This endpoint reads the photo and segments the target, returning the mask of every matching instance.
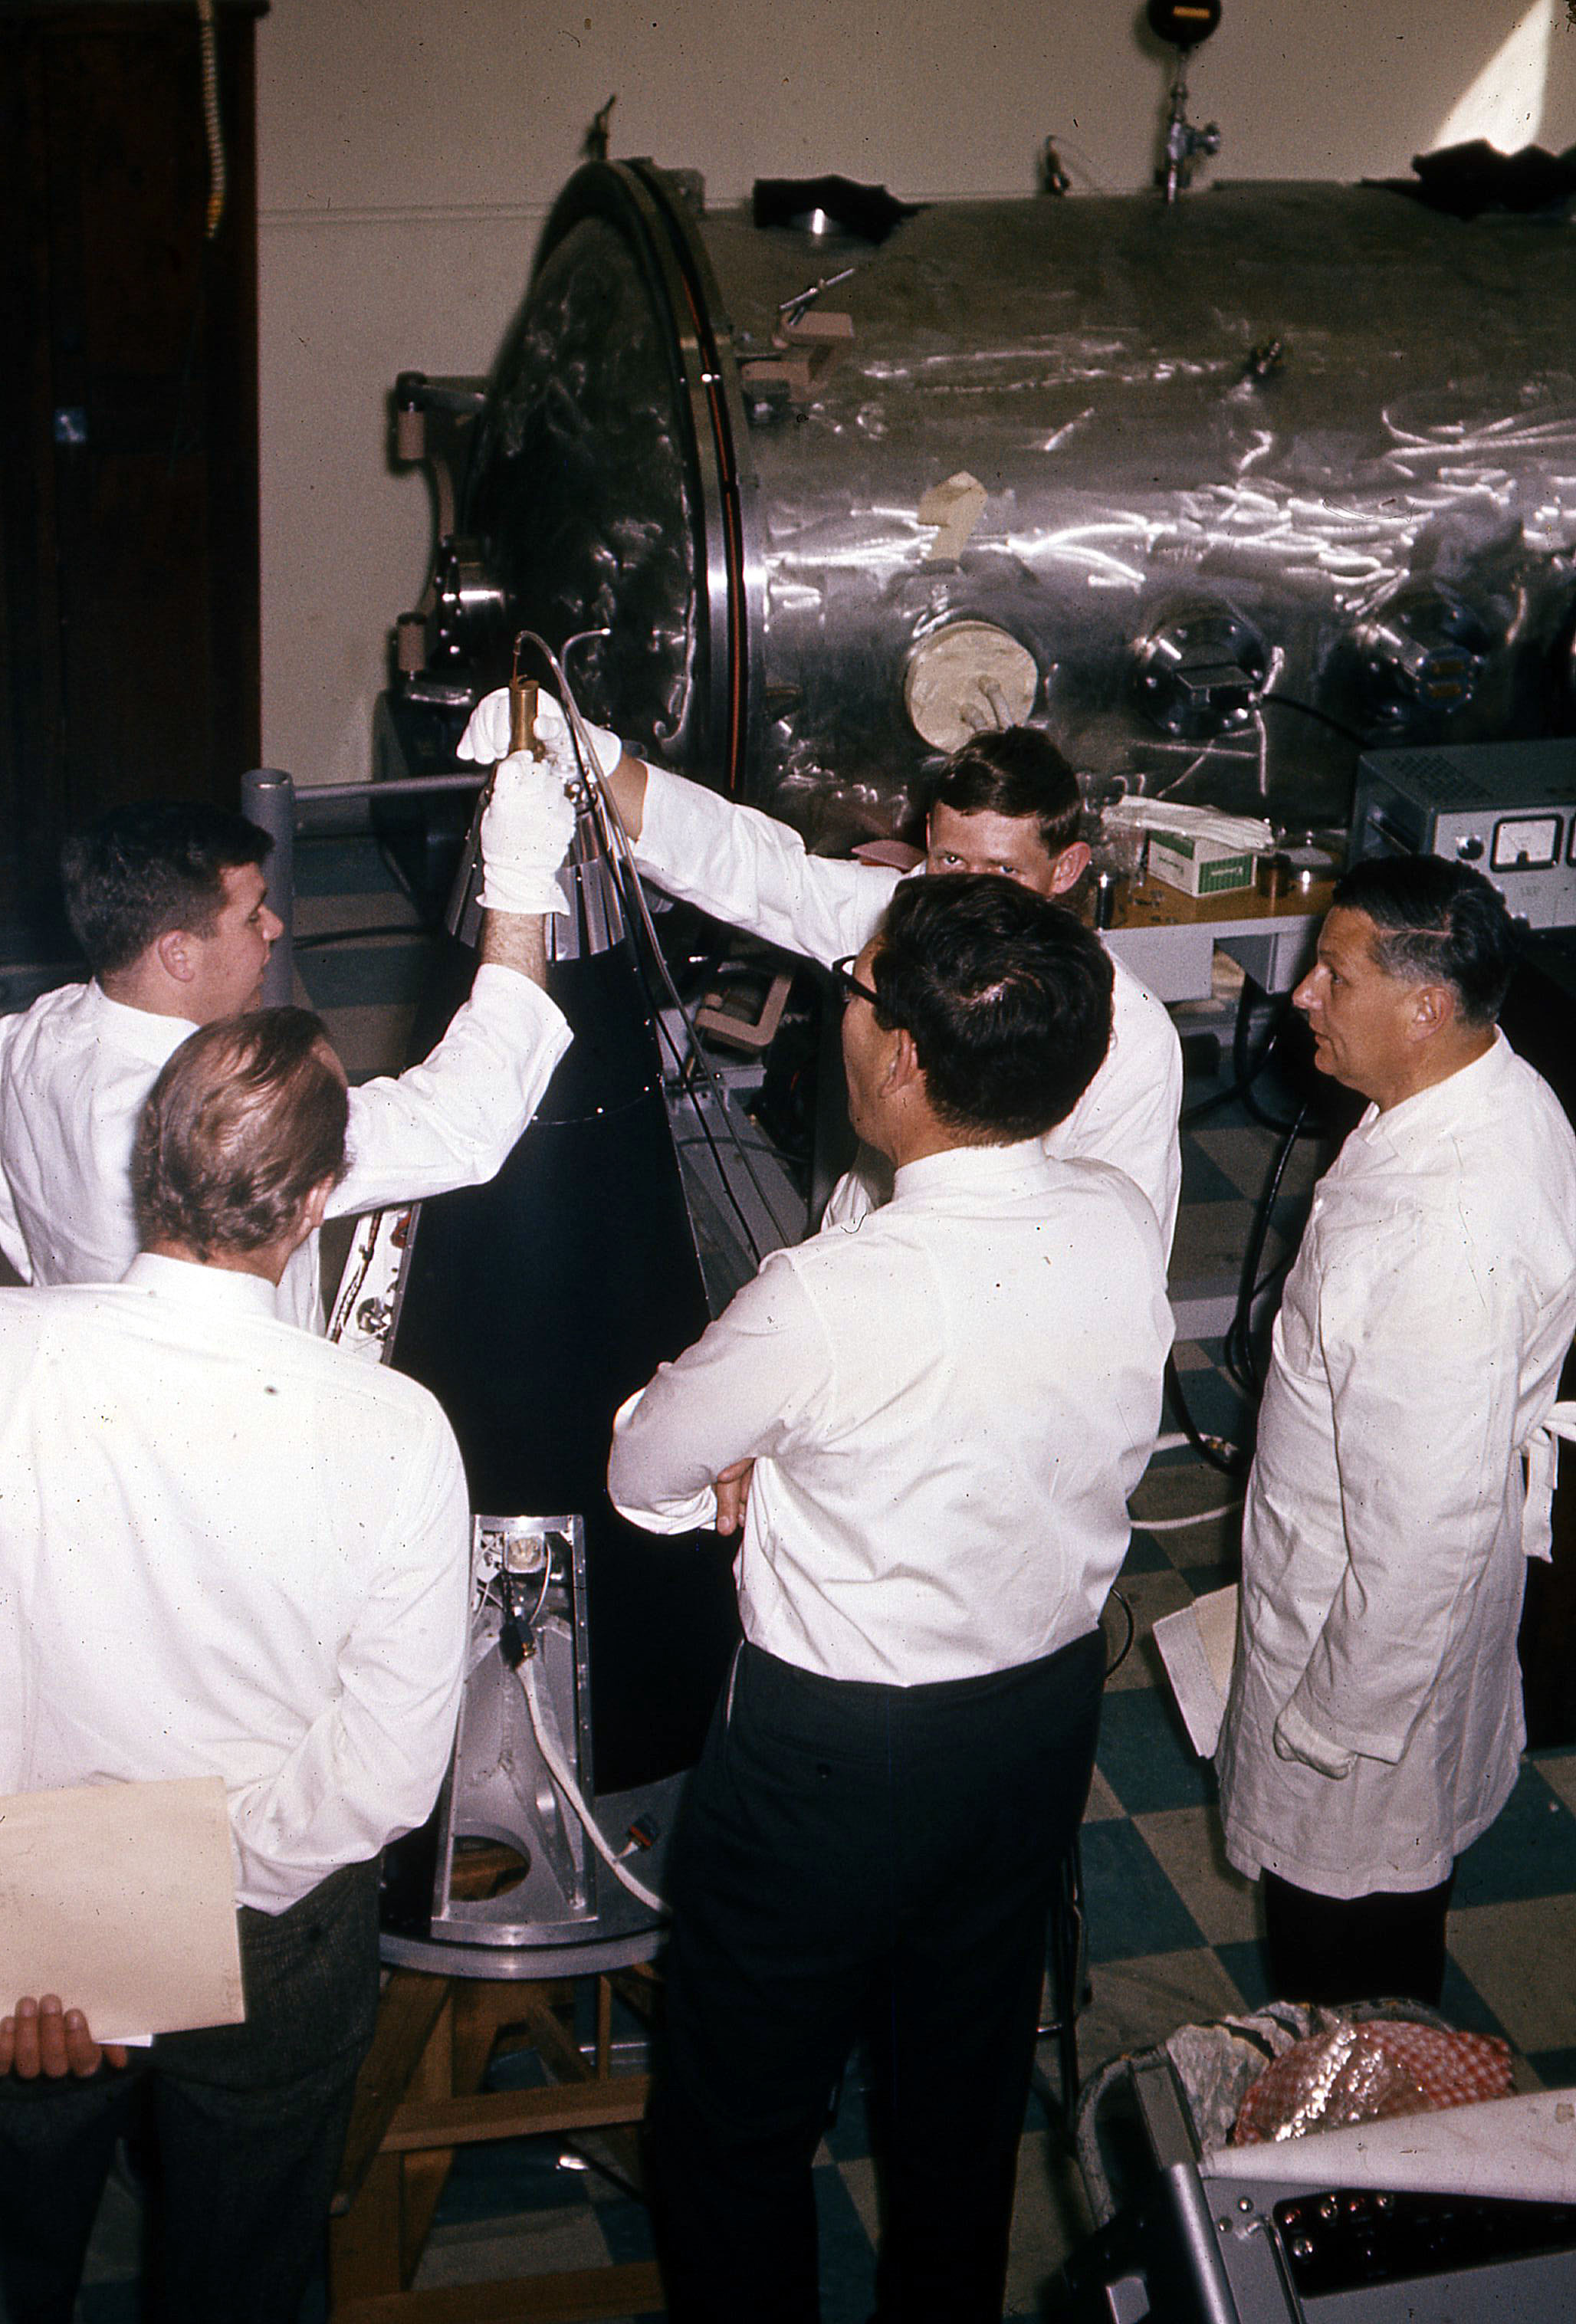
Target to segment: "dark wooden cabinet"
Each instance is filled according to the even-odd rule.
[[[124,799],[168,794],[235,803],[239,773],[260,758],[259,599],[253,35],[267,0],[218,0],[212,48],[225,176],[223,216],[208,235],[211,171],[202,27],[195,0],[0,0],[0,305],[5,319],[0,399],[0,928],[35,942],[51,910],[54,857],[65,829]]]

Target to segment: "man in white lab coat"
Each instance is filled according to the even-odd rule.
[[[1262,1875],[1275,1988],[1290,1998],[1333,2001],[1393,1992],[1438,2003],[1453,1859],[1498,1816],[1514,1785],[1524,1734],[1516,1643],[1527,1553],[1548,1553],[1527,1513],[1523,1453],[1537,1441],[1576,1323],[1576,1138],[1547,1084],[1511,1050],[1495,1022],[1514,962],[1512,931],[1502,900],[1479,874],[1431,858],[1360,862],[1338,885],[1312,971],[1294,996],[1313,1028],[1318,1065],[1371,1102],[1321,1185],[1276,1322],[1245,1515],[1240,1646],[1219,1760],[1228,1857],[1240,1872]]]
[[[868,943],[904,875],[889,867],[807,853],[800,836],[785,824],[637,758],[609,732],[593,727],[591,740],[641,871],[668,893],[776,945],[830,965]],[[1054,742],[1037,729],[1017,727],[977,736],[948,761],[930,803],[924,867],[927,872],[996,872],[1049,899],[1068,899],[1089,863],[1076,779]],[[1046,1135],[1047,1153],[1106,1161],[1130,1177],[1151,1204],[1169,1252],[1180,1193],[1179,1116],[1183,1079],[1180,1045],[1166,1009],[1132,973],[1113,959],[1112,1037],[1107,1057],[1070,1116]],[[868,1146],[827,1202],[825,1223],[852,1223],[890,1194],[890,1173]],[[476,706],[459,746],[460,756],[485,762],[509,748],[509,694],[500,689]],[[558,703],[542,697],[536,727],[558,762],[567,760],[567,734]]]
[[[265,902],[267,835],[240,816],[201,803],[146,801],[115,809],[64,848],[67,908],[92,977],[47,992],[25,1012],[0,1017],[0,1250],[25,1283],[118,1281],[138,1250],[127,1173],[136,1117],[161,1067],[195,1028],[254,1005],[279,922]],[[556,780],[524,758],[501,770],[482,824],[484,918],[474,989],[429,1057],[401,1076],[369,1081],[350,1094],[349,1167],[332,1195],[330,1215],[348,1215],[485,1182],[502,1167],[535,1111],[570,1037],[545,988],[544,914],[566,908],[555,878],[573,831],[573,812]],[[280,1313],[306,1328],[323,1329],[316,1231],[291,1258],[279,1292]]]
[[[872,2031],[885,2207],[877,2308],[883,2318],[979,2324],[1000,2319],[1017,2152],[1032,2059],[1048,1896],[1087,1796],[1104,1666],[1098,1616],[1129,1537],[1126,1502],[1153,1446],[1170,1324],[1157,1222],[1131,1180],[1108,1165],[1047,1154],[1044,1133],[1075,1104],[1109,1042],[1111,965],[1095,936],[1053,904],[997,877],[907,881],[859,957],[841,966],[843,1053],[853,1125],[896,1168],[893,1199],[869,1217],[771,1255],[718,1320],[618,1416],[609,1486],[623,1513],[658,1533],[745,1519],[736,1573],[745,1641],[687,1795],[670,1859],[665,2060],[650,2116],[652,2180],[669,2316],[687,2324],[806,2324],[818,2313],[811,2163],[840,2070],[860,2030]]]
[[[160,2159],[145,2262],[158,2324],[279,2324],[295,2317],[320,2246],[356,2074],[376,2013],[378,1852],[429,1812],[448,1759],[463,1678],[469,1598],[469,1513],[457,1444],[434,1398],[407,1377],[359,1360],[279,1317],[274,1289],[291,1254],[318,1225],[345,1164],[346,1081],[313,1016],[282,1009],[217,1022],[191,1036],[163,1069],[142,1117],[132,1167],[143,1248],[122,1283],[0,1291],[0,1794],[215,1775],[226,1784],[246,2023],[162,2034],[122,2073],[98,2073],[88,2024],[14,2012],[15,1992],[1,1995],[0,2116],[0,2303],[14,2324],[69,2324],[82,2255],[117,2136],[137,2096],[149,2098]],[[114,1897],[106,1895],[106,1945],[114,1943]]]

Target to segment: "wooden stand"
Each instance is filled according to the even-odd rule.
[[[360,2077],[330,2227],[329,2282],[332,2324],[503,2324],[503,2319],[561,2324],[659,2311],[664,2303],[656,2265],[647,2263],[410,2292],[456,2145],[525,2135],[594,2130],[614,2145],[622,2170],[639,2180],[634,2130],[645,2109],[650,2082],[645,2075],[612,2076],[611,2008],[614,1990],[647,2015],[650,1999],[650,1971],[637,1967],[598,1978],[595,2061],[587,2063],[573,2034],[574,1984],[451,1978],[407,1969],[394,1970],[382,1997],[373,2042]],[[489,2094],[480,2089],[489,2061],[497,2048],[533,2047],[556,2080],[546,2088]]]

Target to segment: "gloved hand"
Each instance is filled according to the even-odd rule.
[[[501,760],[510,752],[511,704],[509,688],[502,687],[484,696],[474,709],[456,749],[459,759],[484,764]],[[557,698],[543,691],[538,696],[535,721],[536,738],[547,747],[548,758],[539,763],[551,767],[566,779],[576,779],[578,770],[566,715]],[[624,749],[618,737],[607,730],[587,724],[586,731],[601,773],[612,773]]]
[[[482,907],[490,911],[534,915],[567,910],[564,893],[554,875],[566,855],[575,828],[575,810],[565,792],[563,777],[525,752],[506,757],[497,768],[489,801],[481,819],[480,838],[483,871]]]

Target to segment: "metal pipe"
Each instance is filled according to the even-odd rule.
[[[299,796],[302,807],[322,801],[372,803],[386,798],[479,789],[488,778],[488,770],[478,768],[475,772],[401,778],[349,783],[306,786]]]
[[[265,900],[282,926],[273,945],[263,978],[262,995],[263,1006],[289,1005],[293,997],[293,853],[296,826],[296,795],[293,779],[283,770],[257,768],[242,774],[241,810],[244,816],[269,835],[272,844],[264,869],[267,884]]]

